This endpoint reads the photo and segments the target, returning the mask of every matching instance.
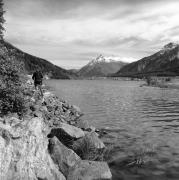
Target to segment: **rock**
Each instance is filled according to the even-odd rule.
[[[91,131],[91,129],[88,131],[84,131],[85,135],[89,135],[89,132],[93,133],[92,132],[99,138],[101,136],[95,131]],[[88,130],[88,129],[87,128],[87,130]]]
[[[33,81],[29,79],[28,81],[27,79],[27,83],[26,81],[27,85],[33,85]]]
[[[54,107],[53,106],[49,106],[48,104],[47,109],[50,113],[51,112],[54,111]]]
[[[47,112],[48,111],[46,106],[42,106],[40,109],[40,111],[45,112],[43,111]]]
[[[78,107],[74,105],[73,104],[72,109],[75,111],[81,113],[81,109]]]
[[[89,147],[93,147],[94,150],[94,148],[97,149],[101,149],[105,148],[105,146],[103,142],[98,138],[98,134],[95,132],[86,132],[85,136],[82,138],[74,142],[74,147],[79,147],[80,144],[88,144]]]
[[[52,115],[61,119],[64,119],[65,122],[68,122],[68,124],[76,124],[73,122],[81,116],[81,112],[79,108],[75,106],[74,107],[69,104],[66,102],[61,100],[57,97],[53,95],[48,97],[48,96],[44,98],[45,100],[44,102],[47,108],[48,112],[50,112],[54,114]]]
[[[57,110],[53,113],[57,116],[61,114],[61,110]]]
[[[56,128],[52,128],[50,133],[48,134],[48,138],[53,138],[54,136],[58,138],[58,140],[66,146],[70,148],[71,148],[71,147],[76,139],[73,138],[63,131],[62,129]],[[52,126],[52,127],[54,126],[54,122]]]
[[[85,136],[84,132],[79,128],[76,127],[65,123],[61,123],[61,125],[60,129],[61,129],[67,133],[67,134],[73,138],[76,138],[77,139]]]
[[[54,117],[53,120],[53,125],[58,126],[56,127],[60,126],[61,122],[62,121],[58,118]]]
[[[39,111],[39,110],[41,107],[41,105],[36,104],[30,107],[32,111]]]
[[[96,132],[96,128],[92,126],[88,127],[90,128],[85,129],[85,131],[90,132]]]
[[[74,142],[72,146],[73,150],[84,160],[101,161],[103,157],[103,152],[104,154],[105,147],[104,143],[100,140],[95,132],[87,132],[87,133],[84,137],[79,139],[75,141]]]
[[[47,91],[43,94],[45,98],[52,96],[54,95],[50,92],[48,91]]]
[[[70,107],[72,108],[70,109],[72,113],[72,115],[76,116],[75,117],[74,119],[78,120],[82,115],[83,117],[83,114],[80,109],[80,108],[74,105]]]
[[[86,130],[90,128],[90,126],[88,122],[88,121],[80,119],[78,119],[75,125],[80,128],[84,130]]]
[[[64,102],[62,105],[62,108],[67,109],[65,110],[69,109],[70,105],[68,103]]]
[[[43,116],[42,112],[40,111],[35,111],[34,113],[34,117],[38,117],[42,118]]]
[[[83,137],[85,136],[84,132],[80,129],[74,126],[69,125],[64,123],[60,123],[60,125],[58,122],[58,127],[60,128],[52,128],[50,134],[47,136],[50,138],[54,137],[55,135],[65,146],[70,147],[72,146],[73,142],[79,138]],[[54,120],[55,126],[56,124]]]
[[[104,129],[96,129],[95,133],[96,131],[99,135],[99,137],[102,137],[108,134],[108,132]]]
[[[103,142],[98,138],[99,135],[95,132],[90,132],[92,133],[88,133],[86,136],[86,138],[91,139],[97,149],[101,149],[105,148],[105,146]]]
[[[42,118],[34,118],[27,121],[22,122],[13,126],[0,124],[1,129],[0,138],[0,179],[5,180],[19,180],[23,179],[34,180],[44,179],[49,180],[65,180],[65,178],[61,172],[56,167],[47,151],[48,147],[48,140],[46,136],[48,132],[48,129],[44,123]]]
[[[5,119],[4,119],[0,117],[0,123],[5,124]]]
[[[55,164],[57,164],[60,171],[66,176],[69,174],[69,170],[75,166],[75,165],[81,161],[80,157],[73,151],[64,146],[55,136],[54,138],[50,139],[49,142],[49,152]]]
[[[67,175],[67,180],[110,180],[112,179],[112,175],[108,166],[106,162],[87,161],[86,161],[81,161],[80,163],[76,164],[76,166],[72,169],[71,170],[68,176]]]
[[[95,132],[96,130],[96,128],[92,126],[90,126],[91,131]]]
[[[33,96],[31,99],[32,102],[35,102],[35,98]]]
[[[5,120],[6,123],[12,125],[10,126],[14,126],[20,123],[21,121],[19,118],[15,117],[6,117]]]

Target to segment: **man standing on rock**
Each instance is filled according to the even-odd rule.
[[[36,70],[33,74],[32,79],[34,80],[34,84],[36,91],[38,87],[38,90],[39,88],[42,98],[43,96],[42,87],[41,89],[42,85],[42,83],[43,77],[42,72],[40,70]]]

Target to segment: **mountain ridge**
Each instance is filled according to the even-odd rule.
[[[100,55],[96,58],[92,60],[86,65],[81,68],[78,72],[78,75],[81,77],[104,77],[108,75],[109,74],[117,72],[121,67],[127,64],[127,63],[120,61],[116,61],[111,58],[112,57],[105,57],[102,55]]]
[[[14,57],[16,61],[22,62],[24,64],[24,68],[26,72],[27,73],[32,74],[36,69],[40,69],[44,74],[46,74],[51,77],[49,78],[60,79],[68,79],[72,78],[77,75],[73,73],[58,66],[53,64],[47,60],[29,54],[25,52],[24,52],[10,43],[6,41],[2,40],[0,40],[0,55],[2,56],[6,54],[6,55],[10,57]]]
[[[144,76],[148,75],[165,76],[174,76],[179,75],[179,44],[173,43],[169,43],[166,45],[159,51],[150,56],[146,57],[143,58],[139,60],[129,64],[121,68],[118,72],[110,76],[112,76],[116,77],[121,76]]]

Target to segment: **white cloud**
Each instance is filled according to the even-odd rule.
[[[178,10],[179,2],[169,1],[168,2],[155,4],[155,6],[143,4],[139,7],[134,11],[133,7],[127,6],[118,7],[111,9],[105,9],[104,14],[101,12],[96,12],[102,10],[99,5],[94,8],[94,6],[88,7],[86,5],[82,7],[80,6],[77,10],[72,13],[79,13],[79,18],[62,18],[57,16],[52,19],[49,18],[40,20],[40,18],[33,18],[33,15],[29,18],[23,17],[24,11],[22,7],[18,10],[22,12],[22,17],[19,13],[17,17],[13,17],[12,14],[7,12],[6,17],[7,22],[6,27],[6,39],[30,53],[49,59],[55,63],[61,65],[60,60],[63,60],[64,65],[68,66],[70,59],[79,65],[82,59],[81,54],[88,53],[88,57],[84,56],[84,61],[90,60],[91,58],[90,54],[95,54],[104,53],[108,55],[113,54],[120,57],[125,57],[124,60],[130,62],[147,55],[169,41],[175,41],[179,40],[179,35],[175,33],[172,29],[178,26],[179,12]],[[85,18],[83,15],[83,7],[86,8],[86,14],[88,14]],[[133,10],[132,13],[125,14],[124,12],[129,10]],[[90,17],[90,9],[92,13],[98,14],[98,17],[94,14]],[[115,18],[107,18],[110,16],[115,15]],[[113,47],[110,42],[113,38]],[[84,42],[82,44],[76,42]],[[63,59],[66,59],[65,64]]]

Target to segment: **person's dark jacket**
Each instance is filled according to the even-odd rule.
[[[34,81],[34,83],[39,84],[43,83],[42,82],[43,76],[41,72],[40,71],[36,71],[35,73],[34,71],[32,78]]]

